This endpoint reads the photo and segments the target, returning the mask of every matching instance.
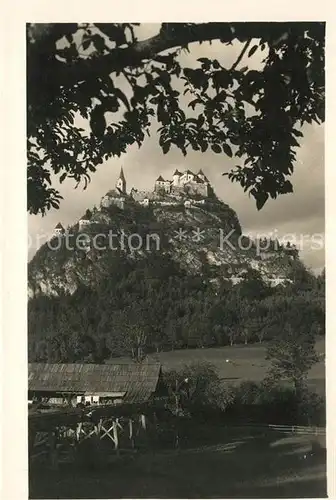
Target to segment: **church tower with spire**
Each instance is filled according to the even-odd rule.
[[[121,169],[119,177],[116,183],[116,187],[117,191],[119,191],[123,193],[126,193],[126,180],[124,174],[122,166]]]

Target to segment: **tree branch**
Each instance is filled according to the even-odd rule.
[[[114,48],[107,55],[79,60],[70,65],[57,61],[49,68],[48,78],[58,81],[60,86],[71,87],[74,83],[85,80],[93,74],[110,74],[114,72],[120,72],[125,68],[131,68],[142,66],[146,60],[152,60],[155,56],[172,48],[185,47],[190,43],[217,40],[229,45],[235,38],[241,42],[247,42],[254,38],[260,37],[261,24],[264,35],[272,32],[272,23],[209,23],[182,25],[172,23],[163,26],[158,34],[148,39],[134,43],[125,48]],[[288,32],[288,23],[277,23],[278,31]],[[234,67],[239,63],[247,48],[247,43],[243,52]],[[39,43],[43,43],[42,38]]]
[[[235,70],[237,66],[238,66],[247,50],[250,44],[252,39],[249,39],[245,44],[241,52],[236,61],[232,66],[230,69],[230,71],[231,71]]]

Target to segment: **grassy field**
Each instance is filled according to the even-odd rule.
[[[265,345],[254,344],[250,345],[242,345],[213,348],[179,350],[175,351],[158,353],[149,357],[153,361],[159,361],[162,365],[164,370],[181,368],[186,364],[194,362],[208,362],[214,364],[223,383],[232,384],[240,383],[245,380],[261,381],[265,376],[269,365],[265,358],[266,349]],[[309,386],[318,393],[323,394],[325,390],[325,365],[324,361],[319,361],[312,369],[309,374]],[[316,345],[316,351],[320,354],[325,354],[325,342],[321,338]]]
[[[41,469],[30,474],[30,498],[200,498],[320,498],[326,496],[326,482],[325,459],[322,455],[304,458],[304,454],[311,448],[311,438],[302,436],[287,437],[275,432],[259,433],[246,429],[213,429],[216,444],[200,445],[196,438],[193,446],[179,450],[149,451],[145,454],[131,455],[105,457],[105,462],[87,470],[68,465],[55,472]]]

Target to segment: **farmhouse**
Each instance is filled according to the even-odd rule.
[[[127,363],[95,364],[64,364],[32,363],[28,366],[28,400],[34,400],[48,402],[52,404],[70,404],[74,406],[80,402],[89,404],[143,403],[159,396],[165,395],[165,389],[162,377],[162,372],[160,363],[145,364]]]

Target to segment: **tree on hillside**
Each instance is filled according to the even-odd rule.
[[[244,276],[244,279],[236,286],[236,290],[240,297],[244,299],[248,299],[253,301],[257,296],[260,300],[266,297],[270,294],[270,288],[265,282],[259,272],[253,269],[249,269]]]
[[[149,319],[145,310],[138,304],[137,304],[126,307],[124,311],[118,311],[113,317],[114,329],[111,338],[117,350],[121,354],[125,354],[131,357],[136,362],[142,362],[146,357],[148,353],[148,349],[151,344],[151,329]]]
[[[285,379],[291,382],[296,393],[298,400],[300,400],[305,390],[308,372],[319,359],[315,349],[315,335],[313,329],[295,329],[288,324],[283,327],[282,332],[279,336],[275,337],[269,345],[267,351],[266,359],[270,360],[271,364],[267,378],[269,382],[274,382]]]
[[[134,144],[141,146],[153,123],[158,122],[158,140],[164,154],[174,145],[185,155],[189,149],[204,152],[208,150],[236,158],[238,165],[227,174],[230,180],[237,182],[256,199],[259,210],[268,198],[292,191],[291,176],[296,155],[297,139],[302,137],[301,126],[305,123],[324,122],[324,52],[325,24],[317,22],[287,23],[162,23],[156,35],[146,40],[139,40],[137,34],[138,24],[27,24],[27,139],[28,161],[28,211],[34,214],[45,214],[51,207],[58,208],[62,197],[54,185],[53,174],[62,182],[69,177],[85,187],[99,164],[114,156],[118,157]],[[206,57],[199,58],[196,65],[187,68],[179,56],[199,43],[218,41],[224,45],[241,44],[241,52],[231,67],[224,67],[219,60]],[[260,70],[249,69],[250,59],[258,50],[264,55]],[[88,133],[80,126],[84,119],[89,125]]]
[[[323,268],[323,269],[319,275],[318,274],[317,281],[317,286],[319,290],[325,293],[326,280],[325,275],[325,268]]]
[[[295,260],[292,264],[292,268],[291,272],[288,277],[293,281],[292,289],[301,291],[314,289],[317,285],[317,280],[311,271],[307,268],[303,262],[299,260]]]

